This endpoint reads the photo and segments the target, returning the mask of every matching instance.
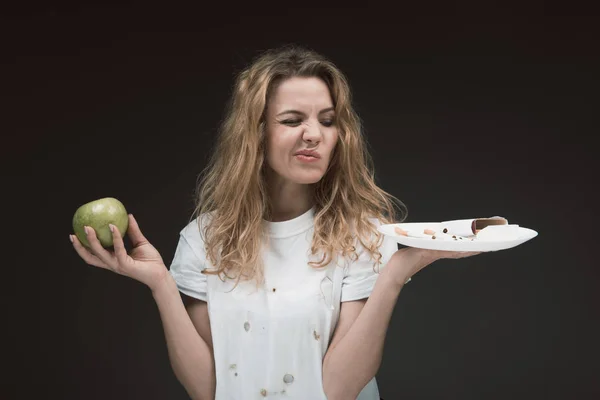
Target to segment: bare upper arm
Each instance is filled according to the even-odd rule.
[[[362,310],[367,300],[366,298],[360,300],[341,302],[339,318],[330,344],[327,351],[328,354],[346,334]]]
[[[197,331],[204,341],[207,343],[211,350],[213,347],[209,316],[206,302],[186,295],[182,293],[182,298],[187,311],[190,318]]]

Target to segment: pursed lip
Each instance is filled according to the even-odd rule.
[[[300,150],[293,155],[297,156],[295,155],[300,155],[311,156],[317,158],[321,158],[320,154],[317,152],[313,150]]]

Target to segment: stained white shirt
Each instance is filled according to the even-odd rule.
[[[322,364],[332,331],[333,293],[332,268],[337,268],[335,260],[323,268],[315,269],[306,262],[320,260],[320,255],[314,256],[309,253],[314,230],[313,224],[315,211],[314,207],[302,215],[288,221],[274,222],[263,220],[269,240],[264,245],[263,252],[265,283],[257,289],[255,282],[240,282],[234,290],[234,281],[223,281],[217,276],[200,274],[203,269],[212,266],[207,258],[197,219],[193,221],[180,231],[179,240],[170,269],[180,291],[189,296],[207,302],[212,335],[216,374],[216,400],[254,400],[275,399],[326,400],[322,382]],[[342,283],[341,302],[368,298],[378,276],[373,269],[373,261],[358,241],[356,247],[360,259],[338,262],[345,268]],[[386,237],[379,250],[382,254],[380,272],[398,247],[396,242]],[[374,377],[359,394],[358,400],[379,400],[379,391]],[[370,219],[376,226],[380,223],[375,219]]]

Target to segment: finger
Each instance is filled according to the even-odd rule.
[[[76,235],[70,235],[72,239],[75,250],[78,254],[87,264],[98,267],[106,269],[110,269],[108,265],[107,265],[101,260],[93,254],[84,246],[82,244],[78,239]]]
[[[125,248],[123,238],[118,228],[114,224],[109,224],[112,233],[114,250],[115,255],[119,265],[124,266],[127,260],[127,252]]]
[[[137,247],[148,242],[142,233],[137,222],[131,213],[129,216],[129,226],[127,232],[133,246]]]
[[[105,249],[102,246],[97,237],[94,229],[89,226],[85,226],[84,228],[86,232],[87,238],[91,248],[91,252],[105,264],[113,268],[115,263],[114,256]]]

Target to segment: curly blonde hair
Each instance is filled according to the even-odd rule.
[[[315,208],[314,231],[311,247],[312,254],[323,253],[321,261],[307,263],[317,269],[330,263],[334,253],[356,258],[355,235],[374,260],[374,266],[379,266],[381,254],[378,250],[384,237],[368,219],[376,217],[382,224],[401,222],[406,218],[407,210],[402,202],[376,185],[373,169],[373,163],[363,136],[361,122],[351,103],[351,91],[345,75],[330,61],[314,51],[294,45],[288,45],[265,51],[237,76],[225,117],[220,126],[217,141],[207,165],[199,175],[195,195],[196,204],[190,222],[196,218],[205,244],[206,254],[214,268],[203,270],[204,274],[215,274],[231,279],[256,280],[257,284],[263,283],[262,248],[267,237],[263,220],[271,220],[272,210],[265,181],[265,116],[268,99],[274,89],[284,80],[294,77],[317,77],[324,81],[330,92],[335,110],[338,139],[328,169],[320,181],[314,184],[314,204]],[[400,208],[398,214],[394,207],[394,200]]]

